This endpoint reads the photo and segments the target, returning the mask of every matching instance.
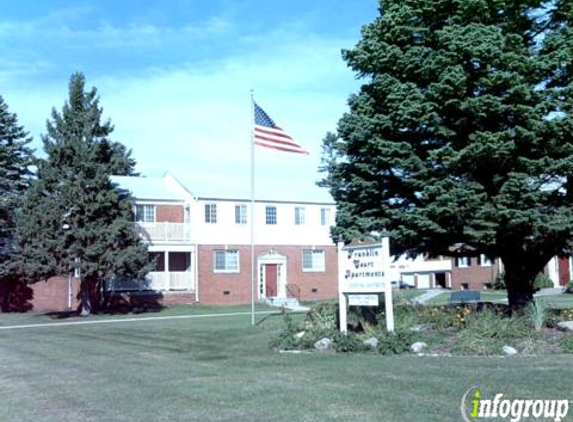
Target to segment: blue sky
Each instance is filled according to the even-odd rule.
[[[352,47],[359,39],[361,26],[377,16],[376,0],[315,0],[311,1],[245,0],[171,0],[159,1],[109,0],[74,1],[0,0],[0,94],[34,138],[34,147],[41,149],[40,135],[45,132],[45,123],[52,107],[61,108],[66,98],[68,80],[71,72],[80,71],[86,75],[88,87],[97,86],[105,115],[116,125],[112,138],[132,149],[143,175],[156,176],[168,169],[195,193],[204,196],[249,197],[251,110],[249,92],[253,88],[256,101],[311,154],[307,157],[257,148],[257,199],[325,200],[329,196],[313,185],[319,179],[320,145],[326,131],[333,131],[339,118],[347,109],[346,102],[350,93],[358,89],[360,83],[341,59],[340,49]]]

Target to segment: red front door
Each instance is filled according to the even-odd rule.
[[[561,286],[565,286],[569,283],[570,279],[569,262],[569,258],[559,258],[558,260],[559,272],[559,281]]]
[[[278,264],[265,264],[265,279],[266,297],[277,297],[277,272]]]

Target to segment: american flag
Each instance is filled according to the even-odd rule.
[[[289,135],[273,121],[263,109],[253,102],[254,106],[254,118],[255,122],[254,131],[254,143],[257,145],[282,151],[303,154],[308,154],[308,152],[295,142],[290,135]]]

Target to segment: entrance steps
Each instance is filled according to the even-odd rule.
[[[306,311],[310,309],[300,305],[299,301],[295,298],[268,297],[264,300],[269,306],[285,308],[294,311]]]

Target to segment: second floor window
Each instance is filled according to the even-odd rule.
[[[277,223],[277,211],[276,206],[266,206],[266,215],[265,213],[266,218],[265,220],[267,225],[276,225]]]
[[[330,226],[330,209],[325,207],[321,208],[321,226]]]
[[[135,222],[155,222],[155,207],[152,205],[136,205],[135,216]]]
[[[305,223],[305,208],[303,207],[295,207],[295,225],[304,225]]]
[[[235,223],[238,224],[247,224],[247,206],[245,205],[235,205]]]
[[[205,204],[205,223],[210,223],[214,224],[217,223],[217,208],[216,204]]]

